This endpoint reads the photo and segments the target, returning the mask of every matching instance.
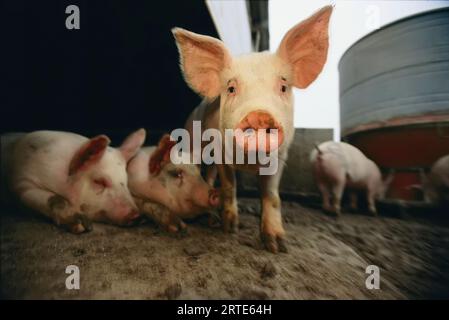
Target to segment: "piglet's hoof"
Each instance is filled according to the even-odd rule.
[[[186,233],[187,231],[187,227],[184,222],[183,223],[180,219],[179,222],[169,224],[165,226],[166,231],[173,234],[176,233]]]
[[[340,210],[336,210],[332,208],[328,208],[324,209],[323,207],[323,212],[328,215],[337,219],[341,217],[341,212]]]
[[[69,223],[67,223],[67,227],[71,233],[78,234],[82,233],[89,232],[93,229],[92,224],[88,217],[86,215],[79,213],[75,213],[71,218]]]
[[[183,228],[181,228],[173,226],[169,226],[165,228],[165,232],[167,232],[169,236],[174,238],[177,239],[182,239],[188,236],[189,234],[189,230],[187,227]]]
[[[284,238],[281,236],[277,236],[264,233],[261,234],[261,239],[265,249],[273,253],[276,253],[281,252],[286,253],[288,252],[287,247],[286,247]]]
[[[77,218],[80,222],[83,227],[84,227],[86,233],[92,231],[93,227],[91,220],[85,215],[80,213],[78,213],[77,216]]]
[[[171,234],[182,235],[186,235],[187,233],[187,227],[185,223],[178,217],[173,215],[170,215],[167,221],[161,224],[161,227],[167,232]]]

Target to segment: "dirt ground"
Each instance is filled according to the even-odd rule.
[[[184,236],[173,236],[160,231],[154,224],[150,223],[131,228],[122,228],[95,223],[93,232],[81,235],[71,235],[38,216],[10,214],[1,216],[1,298],[28,299],[253,299],[394,299],[417,298],[449,298],[449,226],[414,219],[376,218],[361,214],[345,213],[339,220],[295,202],[283,202],[283,214],[287,235],[288,252],[275,255],[262,249],[259,239],[259,202],[254,199],[240,199],[241,224],[239,234],[226,236],[220,229],[209,229],[205,218],[190,222],[188,234]],[[80,270],[80,290],[68,290],[65,286],[66,276],[65,270],[67,265],[77,265]],[[380,290],[368,290],[365,285],[367,265],[376,264],[380,269]]]

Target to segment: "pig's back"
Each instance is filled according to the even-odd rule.
[[[320,144],[318,148],[324,155],[329,154],[327,155],[332,155],[341,162],[341,163],[345,168],[349,166],[351,162],[359,160],[364,158],[364,155],[356,148],[344,142],[327,141]],[[315,160],[318,154],[317,150],[313,150],[311,157],[311,161]]]
[[[71,161],[76,152],[88,139],[82,136],[73,133],[53,131],[36,131],[25,135],[17,140],[12,153],[11,162],[11,181],[15,188],[23,181],[30,182],[37,185],[52,189],[59,188],[61,184],[65,184],[67,179],[68,169]]]
[[[368,165],[367,161],[369,161],[360,150],[353,146],[344,142],[327,141],[319,145],[318,148],[323,152],[322,158],[328,161],[332,161],[343,170],[344,170],[350,182],[356,185],[365,181],[367,172],[366,167]],[[318,151],[314,150],[311,155],[311,160],[314,161],[318,155]]]
[[[368,158],[357,148],[349,144],[342,142],[342,147],[345,151],[344,153],[346,157],[345,161],[346,161],[348,168],[347,174],[351,183],[356,187],[360,186],[361,187],[367,186],[369,184],[381,183],[381,174],[379,169],[377,165],[372,160]]]
[[[19,157],[23,161],[24,155],[28,154],[34,156],[32,160],[34,162],[43,158],[48,161],[49,158],[60,162],[64,160],[70,161],[76,152],[88,139],[80,135],[74,133],[53,131],[36,131],[27,134],[18,139],[14,150],[13,157]]]

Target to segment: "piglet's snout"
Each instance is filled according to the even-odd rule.
[[[216,207],[219,205],[220,201],[219,191],[216,189],[211,189],[209,192],[209,204],[210,206],[215,208]]]
[[[137,207],[134,203],[127,200],[119,200],[115,202],[115,215],[120,222],[118,223],[124,226],[130,226],[136,224],[140,217],[140,212]]]
[[[240,129],[242,131],[236,131],[236,142],[245,152],[258,151],[262,151],[269,152],[277,149],[283,143],[284,137],[283,127],[276,121],[272,115],[264,111],[253,111],[246,115],[241,122],[237,125],[236,129]]]

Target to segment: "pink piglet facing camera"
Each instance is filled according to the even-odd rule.
[[[235,169],[247,171],[260,175],[260,185],[262,205],[260,234],[266,249],[274,253],[287,250],[284,239],[285,231],[282,222],[279,183],[282,175],[284,162],[288,156],[288,151],[294,137],[293,110],[293,88],[306,88],[317,79],[326,62],[329,44],[328,28],[333,6],[325,6],[308,18],[294,26],[286,33],[275,53],[259,52],[238,56],[233,56],[223,42],[217,39],[178,28],[172,30],[179,51],[181,68],[187,85],[207,100],[194,111],[188,122],[201,121],[211,128],[219,129],[224,137],[224,130],[231,130],[241,139],[237,139],[236,147],[246,153],[262,151],[275,152],[282,161],[275,172],[269,175],[260,174],[261,163],[229,164],[216,166],[221,184],[221,194],[223,201],[222,219],[225,232],[237,232],[239,224],[239,219],[236,195]],[[190,128],[192,123],[187,123],[185,127]]]

